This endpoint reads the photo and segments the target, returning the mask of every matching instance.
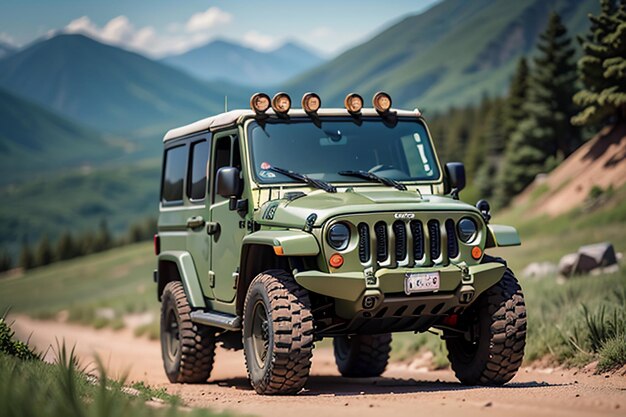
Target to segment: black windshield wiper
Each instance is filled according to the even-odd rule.
[[[381,183],[385,185],[394,187],[400,190],[407,190],[406,186],[394,180],[388,178],[382,177],[370,172],[361,170],[350,170],[346,171],[341,171],[338,173],[339,175],[356,177],[364,179],[374,182]]]
[[[311,178],[305,175],[289,170],[273,166],[268,169],[270,170],[279,173],[288,177],[307,184],[316,188],[321,189],[327,192],[332,193],[338,192],[337,191],[336,187],[324,181],[316,179]]]

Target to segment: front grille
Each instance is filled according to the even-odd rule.
[[[395,256],[397,261],[405,260],[407,253],[407,237],[406,228],[404,222],[400,221],[393,222],[393,230],[395,237]]]
[[[429,241],[429,245],[430,253],[431,260],[436,260],[441,254],[441,236],[440,225],[437,220],[432,220],[428,222],[428,228],[430,237]]]
[[[359,242],[359,257],[361,262],[363,263],[367,262],[370,258],[370,236],[369,229],[368,225],[364,223],[360,223],[358,226]]]
[[[445,221],[445,226],[447,238],[447,242],[448,258],[456,258],[459,253],[459,246],[458,241],[456,235],[456,230],[454,221],[451,218]]]
[[[381,220],[372,225],[365,223],[357,224],[358,240],[358,253],[361,263],[367,264],[371,261],[389,267],[394,267],[399,264],[405,266],[431,266],[435,264],[447,265],[450,259],[458,257],[460,250],[456,228],[456,221],[452,219],[440,220],[432,219],[425,223],[419,220],[396,220],[391,224]]]
[[[388,255],[388,247],[387,226],[385,222],[379,222],[375,224],[376,247],[377,262],[383,262],[387,259]]]

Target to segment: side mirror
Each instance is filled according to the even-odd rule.
[[[239,169],[232,167],[222,167],[217,171],[216,180],[216,193],[224,198],[239,197],[241,190],[241,182]]]
[[[464,164],[459,162],[450,162],[445,164],[445,168],[446,174],[449,180],[450,187],[452,188],[451,195],[452,193],[453,198],[458,199],[458,193],[465,188],[466,182],[466,178]]]

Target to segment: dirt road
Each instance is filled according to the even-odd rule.
[[[256,395],[247,382],[242,352],[218,350],[214,371],[208,385],[170,385],[162,372],[159,342],[135,338],[129,330],[115,331],[93,329],[64,323],[36,321],[23,316],[13,317],[18,337],[27,339],[41,350],[56,345],[56,340],[65,340],[67,346],[75,345],[76,352],[84,364],[93,363],[93,355],[97,353],[107,368],[110,376],[119,376],[127,372],[131,381],[143,380],[151,386],[166,387],[169,392],[179,394],[187,405],[194,407],[209,407],[216,410],[230,410],[240,413],[271,417],[285,411],[303,417],[357,416],[362,417],[389,415],[397,417],[421,415],[428,416],[501,416],[504,412],[507,416],[626,416],[626,376],[606,377],[571,371],[522,369],[512,382],[501,388],[465,387],[456,382],[450,370],[431,372],[410,369],[406,364],[392,364],[380,379],[345,379],[338,376],[330,349],[315,349],[312,374],[304,392],[294,397],[265,397]],[[53,352],[49,351],[46,357],[53,358]]]

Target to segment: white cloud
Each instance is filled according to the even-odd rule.
[[[241,42],[248,46],[258,50],[264,51],[268,51],[276,48],[280,44],[280,40],[276,38],[266,34],[262,34],[256,31],[249,31],[244,34]]]
[[[173,22],[167,26],[165,33],[157,33],[154,27],[150,26],[138,28],[124,15],[117,16],[101,27],[96,24],[87,16],[83,16],[70,22],[62,31],[66,33],[81,33],[102,42],[120,46],[156,57],[183,52],[207,42],[215,35],[214,30],[217,26],[229,23],[232,19],[231,15],[216,7],[211,7],[205,11],[192,15],[185,23]]]
[[[0,42],[13,47],[19,47],[20,45],[16,42],[14,38],[8,34],[3,32],[0,32]]]
[[[195,13],[186,23],[185,27],[188,32],[199,32],[213,29],[218,25],[228,23],[232,20],[232,15],[216,7],[211,7],[203,12]]]
[[[327,27],[321,26],[323,27],[318,27],[313,29],[310,34],[310,37],[314,39],[323,39],[328,38],[334,34],[333,30]]]

